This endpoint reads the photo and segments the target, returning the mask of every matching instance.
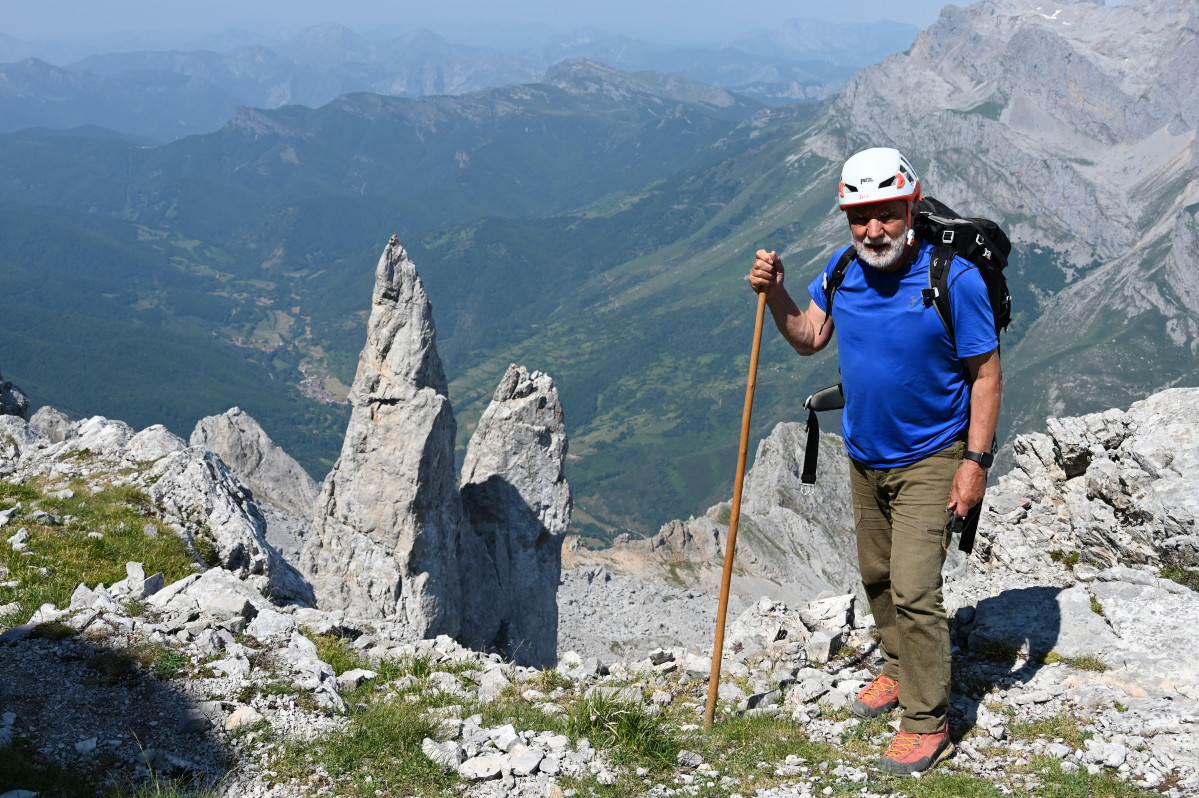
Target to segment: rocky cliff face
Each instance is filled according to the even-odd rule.
[[[256,505],[266,524],[266,540],[290,563],[298,562],[303,541],[311,525],[314,502],[319,490],[318,486],[296,461],[275,444],[259,424],[240,408],[234,407],[223,414],[204,418],[198,422],[190,437],[190,445],[208,448],[223,462],[253,494],[258,501]]]
[[[1199,389],[1173,389],[1152,396],[1123,411],[1116,409],[1081,417],[1049,420],[1047,432],[1020,436],[1013,444],[1016,465],[988,494],[986,511],[981,522],[977,558],[983,567],[1003,567],[1027,574],[1066,557],[1099,569],[1131,564],[1158,569],[1165,567],[1199,568],[1199,499],[1194,490],[1194,473],[1199,464]]]
[[[311,581],[321,606],[342,608],[351,615],[398,617],[418,636],[458,633],[462,621],[461,580],[456,551],[462,535],[463,519],[453,476],[455,423],[447,396],[446,379],[435,346],[431,307],[411,261],[394,237],[379,261],[366,342],[349,398],[353,410],[340,457],[324,482],[315,515],[313,534],[303,549],[300,566]]]
[[[571,517],[571,494],[562,471],[567,449],[563,411],[551,378],[512,365],[502,379],[468,446],[461,490],[455,481],[455,422],[447,396],[446,379],[435,345],[431,308],[413,264],[394,236],[379,261],[367,339],[350,397],[353,409],[341,455],[316,497],[316,485],[255,421],[238,408],[199,421],[188,445],[159,424],[136,433],[126,424],[98,417],[76,423],[52,408],[41,408],[28,422],[28,401],[18,388],[4,382],[4,413],[0,413],[0,477],[15,480],[83,476],[117,482],[142,487],[156,513],[175,528],[201,564],[222,569],[282,602],[319,607],[362,622],[386,622],[413,640],[448,634],[477,649],[498,652],[522,664],[549,665],[556,661],[561,544]]]
[[[0,415],[10,415],[19,417],[27,420],[29,416],[29,400],[20,389],[9,381],[5,380],[0,375]]]
[[[647,653],[657,646],[693,645],[710,633],[716,605],[710,598],[719,594],[732,504],[725,502],[711,507],[703,517],[671,521],[650,539],[618,538],[613,547],[599,552],[586,549],[577,538],[568,538],[563,551],[565,609],[559,648],[597,652],[614,645],[623,653]],[[844,447],[838,436],[822,435],[817,485],[805,487],[800,480],[806,435],[803,423],[782,423],[759,443],[752,468],[746,473],[736,547],[730,611],[736,613],[765,596],[794,605],[831,593],[852,593],[860,590]],[[668,610],[641,595],[646,591],[669,597]]]
[[[566,443],[560,404],[549,377],[514,368],[505,376],[468,449],[462,494],[455,483],[454,452],[455,422],[447,396],[446,379],[436,349],[431,307],[412,262],[394,236],[379,261],[366,343],[350,395],[352,413],[341,455],[323,484],[311,534],[305,542],[300,561],[322,607],[342,609],[350,616],[395,619],[418,637],[447,634],[477,645],[513,652],[518,661],[551,662],[555,652],[558,543],[570,518],[570,496],[561,472]]]
[[[472,536],[481,543],[496,577],[492,580],[471,580],[464,586],[469,610],[462,640],[487,642],[518,661],[549,665],[555,661],[558,624],[557,587],[560,578],[562,542],[570,521],[571,493],[563,473],[567,444],[562,408],[552,381],[545,374],[511,366],[496,390],[492,402],[482,416],[467,449],[463,467],[461,494]],[[498,630],[478,622],[494,611],[499,619]]]
[[[260,590],[269,591],[276,601],[309,604],[313,601],[311,589],[296,570],[267,539],[267,523],[254,497],[219,457],[205,447],[191,447],[160,424],[135,433],[126,423],[97,417],[69,423],[61,413],[43,408],[33,417],[56,437],[52,438],[36,424],[13,416],[0,416],[0,476],[15,482],[52,478],[64,485],[73,478],[89,479],[93,485],[132,485],[146,492],[153,514],[171,526],[187,543],[194,555],[208,567],[217,566]]]
[[[309,518],[319,489],[315,482],[294,459],[275,444],[255,420],[239,408],[234,407],[223,414],[200,419],[190,437],[190,445],[210,448],[226,463],[259,498],[264,499],[295,516]]]

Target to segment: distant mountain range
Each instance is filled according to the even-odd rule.
[[[0,133],[40,126],[60,130],[89,124],[160,142],[219,129],[239,106],[269,109],[296,104],[316,108],[346,93],[367,92],[400,97],[459,95],[491,87],[539,82],[552,64],[579,58],[605,63],[622,70],[665,72],[727,89],[772,105],[826,98],[840,90],[855,70],[911,43],[917,28],[885,21],[853,26],[791,20],[757,39],[717,45],[669,46],[589,29],[517,51],[455,45],[432,31],[421,29],[389,41],[372,41],[339,24],[315,26],[280,44],[240,43],[228,50],[142,51],[95,54],[56,67],[38,54],[61,55],[61,48],[0,36]]]
[[[548,372],[559,386],[571,440],[568,478],[576,494],[575,531],[600,540],[626,529],[641,534],[728,496],[743,396],[755,300],[744,281],[751,251],[764,244],[783,253],[796,294],[847,234],[832,195],[844,157],[863,146],[895,144],[911,157],[931,193],[966,213],[1002,219],[1016,244],[1009,273],[1017,315],[1003,343],[1007,388],[1002,435],[1041,427],[1044,417],[1123,406],[1158,388],[1199,383],[1199,278],[1190,256],[1199,241],[1199,93],[1182,75],[1196,62],[1196,5],[1182,0],[1128,0],[1114,7],[1081,2],[1050,11],[1025,0],[991,0],[968,8],[949,7],[909,50],[859,71],[834,100],[774,107],[664,73],[629,73],[583,59],[561,63],[539,83],[447,96],[406,99],[354,93],[320,107],[241,111],[221,131],[155,147],[79,134],[13,133],[0,138],[0,368],[38,403],[187,431],[200,418],[239,404],[319,479],[334,455],[346,420],[340,406],[322,403],[352,381],[377,253],[394,232],[412,255],[433,301],[439,344],[464,437],[509,362]],[[803,396],[837,379],[833,354],[800,360],[772,333],[765,341],[755,411],[756,437],[781,420],[797,420]]]

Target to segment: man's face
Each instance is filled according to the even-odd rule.
[[[907,229],[907,201],[902,199],[850,207],[846,210],[854,245],[861,260],[877,270],[887,271],[898,267],[904,254]]]

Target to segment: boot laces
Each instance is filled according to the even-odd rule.
[[[892,742],[887,751],[885,756],[898,759],[907,754],[918,746],[923,735],[918,733],[909,733],[900,731]]]
[[[892,689],[893,683],[888,678],[887,682],[883,682],[887,677],[880,675],[874,679],[872,683],[868,688],[864,696],[865,699],[872,699],[880,696]]]

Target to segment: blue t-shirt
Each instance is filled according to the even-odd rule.
[[[933,305],[926,306],[921,291],[928,287],[928,271],[932,246],[925,243],[914,263],[894,272],[882,272],[856,260],[850,263],[833,303],[833,320],[838,341],[840,370],[845,399],[842,427],[848,455],[869,467],[886,468],[908,465],[943,449],[964,436],[969,419],[970,388],[968,371],[961,359],[990,352],[999,345],[985,283],[975,266],[957,257],[950,266],[949,281],[956,350]],[[808,288],[817,306],[827,312],[823,286],[846,247],[834,254],[822,274]]]

